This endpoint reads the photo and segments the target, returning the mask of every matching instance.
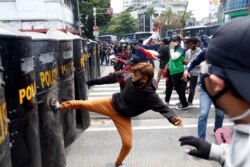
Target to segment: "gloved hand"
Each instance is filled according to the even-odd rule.
[[[196,137],[192,136],[184,136],[186,137],[182,137],[179,139],[180,143],[181,146],[185,145],[189,145],[194,147],[197,149],[192,149],[187,152],[189,154],[193,156],[194,156],[205,159],[209,159],[209,156],[211,148],[211,143],[209,143],[206,141]]]

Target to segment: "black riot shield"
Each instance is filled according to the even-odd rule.
[[[3,75],[4,69],[2,65],[2,59],[1,61],[2,55],[1,50],[2,52],[1,45],[0,46],[0,151],[0,166],[7,167],[11,167],[11,161],[9,143],[9,135],[8,128],[7,115],[6,102],[4,92],[4,87],[5,83],[3,79]],[[1,34],[0,36],[0,42],[1,40]]]
[[[5,89],[5,93],[9,122],[10,120],[9,126],[10,138],[12,167],[19,167],[23,166],[28,167],[41,167],[41,155],[40,144],[39,127],[37,107],[36,96],[36,87],[34,65],[34,60],[32,56],[31,43],[31,37],[26,36],[19,32],[10,28],[9,31],[14,31],[7,35],[3,35],[0,40],[1,51],[2,57],[2,62],[4,70],[4,79],[6,84]]]
[[[85,76],[86,74],[86,79],[88,82],[91,78],[90,71],[90,42],[87,42],[87,39],[83,39],[83,51],[85,55],[85,56],[87,59],[85,61],[85,69],[86,73]]]
[[[80,37],[69,33],[69,36],[72,37],[73,41],[73,55],[74,59],[75,75],[75,96],[76,100],[86,100],[87,98],[87,89],[85,75],[85,64],[86,56],[87,55],[83,54],[83,49],[82,40]],[[89,113],[88,111],[81,109],[83,110],[76,110],[76,120],[78,124],[81,124],[81,126],[84,130],[88,128],[90,124],[90,120]]]
[[[89,53],[90,55],[89,59],[90,71],[90,78],[91,80],[97,78],[97,64],[96,60],[97,62],[96,55],[96,43],[94,41],[90,41]]]
[[[72,40],[67,34],[57,30],[50,30],[46,33],[50,36],[58,39],[59,41],[59,47],[57,63],[58,65],[58,77],[59,89],[58,98],[60,102],[62,102],[75,99],[74,77],[73,56],[73,42]],[[74,141],[76,137],[76,127],[75,110],[66,110],[60,112],[60,118],[63,129],[64,137],[64,143],[65,147],[66,147]]]
[[[35,58],[37,91],[37,95],[38,109],[40,128],[40,136],[42,156],[42,167],[62,167],[66,166],[66,162],[64,154],[63,130],[60,124],[59,113],[57,112],[53,112],[49,106],[49,100],[53,98],[54,99],[58,99],[57,69],[57,64],[56,60],[58,56],[58,40],[52,38],[44,34],[38,33],[25,33],[32,37],[32,51]]]
[[[100,50],[99,45],[100,44],[96,43],[96,63],[97,77],[100,77],[101,76],[100,67]]]

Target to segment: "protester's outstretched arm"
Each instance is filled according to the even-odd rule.
[[[204,159],[216,160],[222,164],[224,164],[226,156],[227,150],[228,150],[228,146],[227,144],[223,144],[219,145],[209,143],[206,141],[196,137],[192,136],[184,136],[186,137],[182,137],[179,139],[180,143],[181,146],[185,145],[189,145],[195,147],[194,149],[187,150],[186,152],[190,155]]]
[[[147,100],[153,100],[150,102],[146,102],[144,103],[151,104],[155,104],[150,108],[156,112],[158,112],[163,116],[168,119],[168,121],[174,125],[179,127],[183,127],[183,123],[181,118],[177,115],[176,114],[174,111],[165,104],[163,102],[160,98],[159,96],[155,96],[154,98],[150,99]]]

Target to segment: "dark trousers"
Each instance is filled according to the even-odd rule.
[[[168,104],[169,103],[171,96],[173,88],[174,86],[175,88],[175,89],[179,97],[179,99],[181,103],[183,106],[187,106],[188,105],[187,100],[185,94],[186,82],[185,82],[181,79],[183,75],[183,73],[179,73],[171,75],[170,74],[170,78],[167,83],[166,92],[165,100]]]
[[[112,84],[117,82],[117,79],[114,77],[109,76],[106,76],[102,77],[95,79],[87,81],[88,86],[98,85],[107,84]]]
[[[190,79],[189,83],[190,81],[189,92],[190,90],[188,98],[188,102],[191,103],[193,102],[193,100],[195,93],[195,89],[197,84],[198,78],[198,76],[191,76]]]
[[[105,53],[103,53],[101,57],[101,66],[103,63],[105,59],[106,65],[110,64],[109,63],[109,59],[107,54]]]

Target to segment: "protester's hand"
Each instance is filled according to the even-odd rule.
[[[186,82],[188,81],[188,78],[190,78],[190,75],[187,70],[185,70],[182,77],[182,80]]]
[[[111,71],[108,75],[108,76],[113,77],[114,77],[113,71],[112,73]]]
[[[170,42],[169,47],[171,49],[175,48],[174,47],[174,43],[172,42]]]
[[[175,116],[171,118],[171,122],[176,126],[181,127],[183,127],[182,120],[180,117],[176,116]]]
[[[189,63],[189,60],[186,59],[182,62],[186,65]]]
[[[160,61],[160,59],[158,57],[154,56],[154,60]]]
[[[113,77],[116,77],[117,78],[121,76],[122,75],[122,71],[117,71],[113,72]]]
[[[184,136],[186,137],[182,137],[179,139],[180,143],[181,146],[185,145],[189,145],[195,147],[194,149],[187,150],[186,152],[190,155],[201,158],[205,159],[209,159],[209,156],[211,148],[211,143],[209,143],[206,141],[196,137],[192,136]]]

